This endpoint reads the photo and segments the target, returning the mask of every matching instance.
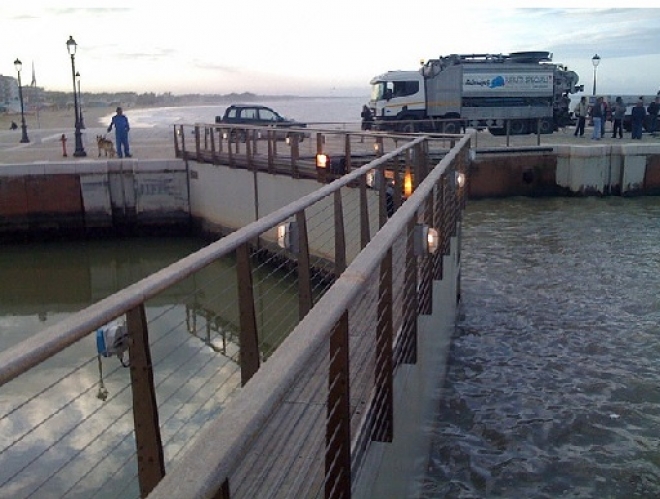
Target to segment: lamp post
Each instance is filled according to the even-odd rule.
[[[77,71],[75,74],[77,84],[78,100],[79,120],[81,129],[85,129],[85,128],[82,109],[82,100],[80,86],[80,73]]]
[[[18,58],[14,62],[15,68],[18,74],[18,83],[19,97],[21,109],[22,131],[22,137],[20,141],[22,143],[29,143],[30,141],[27,134],[27,128],[25,120],[24,111],[24,104],[22,90],[21,74],[22,68],[22,63]]]
[[[597,68],[600,63],[601,59],[599,55],[595,54],[592,58],[592,63],[594,68],[593,87],[593,91],[592,95],[596,97],[596,76]]]
[[[74,103],[75,117],[76,115],[75,124],[75,150],[72,156],[79,157],[83,157],[87,155],[82,143],[81,134],[81,125],[80,114],[78,110],[78,94],[76,86],[75,55],[77,47],[77,44],[71,35],[66,43],[68,51],[71,57],[72,76],[73,82]]]

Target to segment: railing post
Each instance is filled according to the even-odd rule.
[[[376,441],[391,442],[393,437],[393,312],[393,290],[392,247],[387,252],[380,266],[380,276],[378,310],[376,329],[375,391],[376,421],[372,439]]]
[[[129,336],[129,350],[131,383],[133,400],[133,413],[137,454],[139,487],[141,497],[146,497],[165,475],[164,458],[153,374],[153,370],[148,335],[148,329],[144,304],[143,303],[128,311],[126,323]]]
[[[234,136],[233,131],[232,129],[227,129],[227,144],[228,160],[230,168],[235,168],[236,166],[234,156],[234,151],[232,147],[232,137]]]
[[[328,394],[326,430],[325,483],[325,498],[351,498],[351,457],[350,412],[349,355],[349,336],[348,311],[345,311],[336,325],[330,338],[330,361],[328,377],[329,390]]]
[[[379,208],[379,228],[382,228],[388,220],[387,201],[387,180],[385,176],[385,165],[384,165],[378,169],[378,173],[380,180],[378,186]]]
[[[404,277],[404,299],[402,300],[403,332],[403,350],[401,358],[402,362],[413,364],[417,362],[417,313],[418,309],[417,278],[417,260],[414,249],[414,239],[416,220],[412,218],[407,226],[406,235],[406,263]]]
[[[364,249],[369,242],[370,238],[369,217],[368,206],[366,176],[361,174],[359,181],[359,192],[360,214],[360,237],[361,249]]]
[[[253,156],[252,151],[253,147],[253,141],[254,135],[257,131],[248,129],[245,131],[246,135],[245,147],[246,157],[247,169],[251,171],[253,164]]]
[[[350,137],[351,139],[350,133],[345,133],[345,145],[344,149],[345,165],[345,169],[344,174],[348,174],[352,169],[351,154],[351,146]]]
[[[201,162],[201,154],[200,133],[200,129],[199,125],[195,125],[194,129],[195,131],[195,149],[197,161]]]
[[[442,255],[449,255],[450,251],[450,241],[452,229],[451,221],[453,216],[453,199],[452,194],[449,190],[449,180],[448,175],[453,173],[449,168],[442,176],[443,202],[443,224],[442,231],[443,235],[442,240]]]
[[[174,124],[173,129],[174,149],[176,158],[182,157],[180,148],[179,143],[178,137],[183,134],[183,125],[175,126]]]
[[[401,206],[402,202],[402,180],[401,172],[400,157],[397,157],[394,163],[393,172],[394,181],[392,199],[393,207],[394,212]]]
[[[268,147],[268,154],[267,165],[268,173],[273,174],[275,173],[275,169],[274,164],[276,142],[275,138],[274,131],[269,129],[267,133]]]
[[[247,242],[236,248],[237,273],[240,331],[239,335],[240,353],[241,382],[244,386],[259,368],[260,360],[258,346],[258,335],[254,299],[252,272],[250,258],[250,250]]]
[[[298,275],[299,297],[299,319],[302,320],[311,309],[313,304],[311,286],[311,274],[309,248],[305,213],[303,209],[302,211],[296,213],[296,220],[298,227],[298,244],[299,248],[298,259]]]
[[[210,130],[210,141],[211,149],[212,161],[215,166],[219,163],[218,155],[216,150],[215,133],[215,128],[211,127]]]
[[[437,229],[440,238],[439,245],[439,251],[436,251],[433,257],[433,270],[432,272],[434,280],[443,280],[443,253],[444,241],[447,236],[444,229],[444,176],[441,176],[434,188],[433,227]]]
[[[300,176],[297,163],[299,158],[299,143],[297,134],[293,134],[291,137],[291,147],[290,151],[291,167],[291,172],[292,178],[299,178]]]
[[[420,299],[419,308],[420,314],[431,314],[432,310],[433,288],[433,263],[434,255],[427,254],[425,253],[422,257],[420,276]],[[420,208],[423,209],[423,216],[424,224],[428,226],[433,227],[432,197],[429,197],[421,203]]]
[[[334,193],[334,226],[335,268],[335,276],[337,279],[346,268],[346,251],[345,234],[343,208],[341,190],[337,189]]]

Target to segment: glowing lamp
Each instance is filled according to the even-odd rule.
[[[414,251],[416,256],[423,256],[436,253],[439,246],[439,235],[437,229],[428,226],[424,224],[418,224],[415,226],[414,237]]]
[[[316,167],[319,168],[328,168],[330,165],[330,158],[327,154],[323,153],[320,153],[316,155]]]
[[[290,251],[297,254],[299,249],[298,244],[298,226],[296,222],[286,222],[277,226],[277,243],[279,247]]]
[[[412,194],[413,190],[412,179],[412,174],[408,171],[407,170],[404,176],[404,195],[407,199]]]

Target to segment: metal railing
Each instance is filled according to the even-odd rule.
[[[466,197],[456,174],[468,172],[470,136],[466,136],[433,168],[429,161],[429,137],[419,137],[154,274],[0,353],[0,495],[24,496],[185,497],[257,497],[261,486],[279,490],[282,495],[339,497],[351,492],[351,472],[359,468],[371,441],[392,439],[392,377],[398,365],[416,361],[416,315],[430,311],[433,280],[442,277],[442,255],[447,253]],[[116,318],[125,317],[130,363],[129,373],[118,364],[103,376],[101,356],[95,355],[94,332]],[[328,271],[326,259],[309,252],[309,229],[333,219],[333,229],[322,234],[334,249],[333,267]],[[419,226],[437,228],[441,249],[433,255],[419,249]],[[296,226],[296,245],[280,248],[271,234]],[[392,185],[376,181],[377,196],[367,196],[367,177],[376,171],[378,178],[392,177]],[[346,240],[359,240],[363,249],[351,263],[346,256]],[[188,297],[181,303],[163,304],[162,296],[174,288]],[[414,192],[403,202],[404,181],[411,170]],[[363,193],[353,205],[345,193],[353,188]],[[368,226],[374,210],[380,223],[378,232]],[[327,208],[315,211],[315,205],[330,198]],[[360,223],[351,225],[345,220],[359,216]]]

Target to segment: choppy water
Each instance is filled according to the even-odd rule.
[[[660,498],[660,209],[660,198],[565,199],[561,198],[470,202],[464,220],[462,260],[462,313],[453,344],[445,387],[441,389],[440,413],[435,428],[427,478],[423,484],[424,498]]]

